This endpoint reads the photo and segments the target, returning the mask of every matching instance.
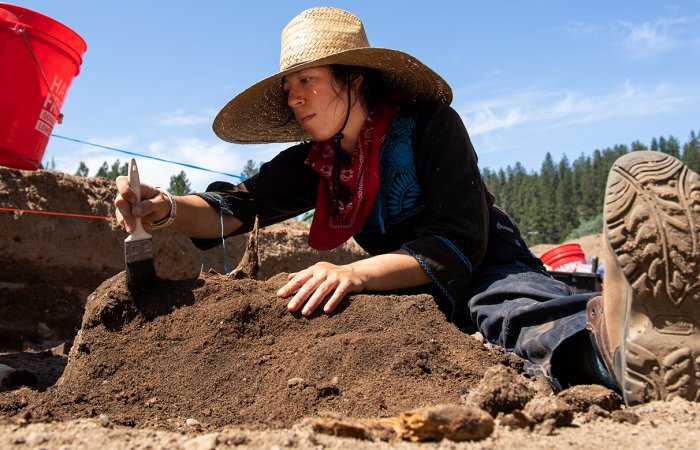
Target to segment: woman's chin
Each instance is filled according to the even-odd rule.
[[[312,131],[308,130],[307,131],[311,136],[313,141],[321,142],[324,141],[331,139],[333,135],[331,134],[325,134],[313,133]]]

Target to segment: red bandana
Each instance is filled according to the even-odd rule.
[[[341,245],[356,233],[366,220],[371,210],[380,185],[379,172],[379,153],[393,119],[399,108],[398,103],[380,102],[373,113],[366,120],[361,129],[355,150],[349,163],[339,162],[339,186],[334,186],[333,171],[335,155],[335,144],[332,139],[313,143],[304,162],[320,174],[314,218],[310,229],[308,241],[310,246],[318,250],[331,250]],[[341,193],[340,198],[333,198],[334,187],[336,192]]]

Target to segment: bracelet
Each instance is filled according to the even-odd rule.
[[[170,226],[175,219],[177,211],[177,204],[173,196],[167,191],[158,187],[157,190],[162,194],[163,198],[168,200],[171,206],[170,213],[165,217],[151,224],[151,228],[152,230],[164,228]]]

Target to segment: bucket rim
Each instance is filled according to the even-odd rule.
[[[583,260],[585,260],[585,254],[583,250],[579,244],[575,243],[565,243],[557,246],[543,253],[540,258],[543,262],[550,261],[555,258],[567,256],[580,255]]]
[[[18,28],[24,28],[27,34],[59,45],[71,53],[78,64],[76,71],[76,76],[79,72],[79,69],[82,64],[82,56],[87,49],[87,44],[83,38],[76,32],[66,25],[46,15],[24,7],[12,4],[0,2],[0,11],[5,10],[15,18],[4,17],[0,14],[0,26],[4,24],[10,29],[17,33]],[[53,34],[49,31],[53,31],[60,36]],[[42,29],[41,25],[48,29]]]

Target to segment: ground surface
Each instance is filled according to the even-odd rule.
[[[111,217],[113,184],[105,181],[72,177],[44,171],[24,172],[0,168],[0,207],[16,211],[0,211],[0,362],[23,371],[15,386],[0,394],[0,448],[420,448],[617,448],[697,448],[699,404],[677,401],[624,409],[613,392],[594,386],[579,387],[554,395],[542,381],[520,375],[521,361],[448,325],[429,296],[355,295],[335,314],[305,318],[290,314],[273,293],[284,281],[284,274],[322,259],[342,263],[364,255],[352,243],[335,252],[314,252],[305,247],[305,226],[292,223],[260,232],[260,281],[226,278],[221,249],[206,253],[204,274],[199,274],[203,256],[187,240],[166,231],[154,235],[155,263],[161,279],[150,292],[134,296],[124,289],[123,234],[110,220],[34,214],[15,210],[34,210]],[[416,444],[401,439],[396,419],[417,408],[466,404],[481,408],[494,425],[486,437],[469,443],[441,442]],[[245,237],[227,239],[227,266],[235,268],[245,245]],[[579,241],[589,258],[599,251],[599,236]],[[332,434],[353,435],[355,439],[336,437]]]

